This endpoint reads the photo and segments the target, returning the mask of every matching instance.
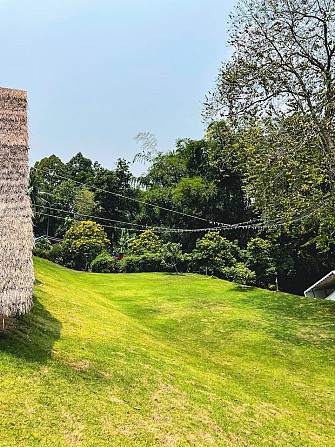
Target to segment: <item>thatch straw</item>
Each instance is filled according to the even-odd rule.
[[[31,309],[34,277],[32,259],[33,240],[32,223],[32,215],[30,201],[27,194],[28,180],[28,142],[27,111],[27,94],[23,91],[0,88],[0,318],[13,316],[26,313]]]

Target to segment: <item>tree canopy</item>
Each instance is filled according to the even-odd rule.
[[[233,48],[232,57],[220,67],[215,90],[207,98],[204,109],[204,116],[211,121],[210,134],[220,143],[223,159],[241,173],[249,197],[254,200],[256,209],[267,219],[286,216],[288,223],[298,219],[300,227],[308,220],[333,219],[335,159],[334,143],[335,95],[334,78],[335,58],[335,3],[328,0],[251,0],[240,0],[235,11],[231,16],[230,42]]]

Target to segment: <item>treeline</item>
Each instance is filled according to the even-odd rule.
[[[122,266],[121,271],[160,270],[166,268],[212,274],[239,282],[274,288],[277,280],[281,290],[301,293],[312,281],[332,268],[332,258],[328,250],[320,250],[314,240],[319,227],[311,225],[303,230],[294,219],[279,215],[268,221],[260,220],[261,211],[255,208],[254,198],[247,195],[248,188],[239,161],[230,157],[227,149],[237,144],[240,136],[227,131],[222,134],[223,124],[211,127],[205,139],[198,141],[185,139],[178,141],[174,150],[154,155],[145,175],[135,178],[130,171],[130,163],[119,158],[114,169],[109,170],[78,153],[66,164],[54,155],[36,162],[30,173],[30,194],[34,211],[34,228],[36,236],[47,235],[67,240],[70,228],[76,227],[75,222],[93,221],[101,225],[109,242],[108,246],[94,251],[94,257],[78,265],[56,246],[52,253],[50,245],[39,249],[49,252],[50,258],[73,268],[91,269],[93,260],[99,255],[103,254],[103,262],[113,267],[107,268],[113,271]],[[149,227],[161,242],[160,248],[137,253],[134,244]],[[113,255],[120,252],[126,254],[123,261],[114,265]],[[78,250],[85,253],[85,244]],[[231,224],[229,228],[218,224]],[[158,258],[154,260],[155,251]],[[220,129],[220,133],[212,129]]]

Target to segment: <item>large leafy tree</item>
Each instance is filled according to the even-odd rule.
[[[323,217],[333,209],[333,197],[335,158],[334,143],[335,95],[334,77],[335,61],[335,3],[328,0],[240,0],[231,20],[230,40],[233,50],[232,58],[223,64],[219,72],[215,89],[206,100],[204,111],[205,117],[210,120],[219,120],[219,125],[212,125],[211,130],[221,142],[226,161],[234,161],[244,173],[250,196],[255,199],[259,210],[269,218],[277,215],[294,216],[302,219],[313,213],[316,218],[318,210],[323,210]],[[235,143],[231,144],[232,138],[226,135],[230,132],[234,135]],[[230,124],[222,126],[222,120]]]
[[[80,270],[87,270],[94,259],[100,254],[110,248],[110,242],[102,226],[92,221],[82,221],[73,224],[64,236],[62,247],[63,258],[67,266]]]
[[[94,174],[94,166],[91,160],[83,156],[82,152],[78,152],[75,156],[74,155],[66,165],[66,168],[69,175],[77,181],[83,182],[87,182]]]
[[[58,202],[59,198],[57,193],[63,181],[63,178],[66,174],[66,169],[64,164],[55,154],[36,162],[30,173],[30,180],[29,191],[32,202],[35,218],[34,222],[35,226],[35,234],[54,234],[57,223],[56,219],[50,215],[54,214],[52,208],[60,207]]]
[[[231,60],[223,64],[219,72],[215,90],[208,100],[205,111],[207,116],[220,115],[240,116],[247,113],[257,116],[274,113],[281,116],[300,114],[308,119],[324,151],[329,152],[334,146],[333,132],[335,105],[334,75],[335,39],[335,3],[329,0],[240,0],[235,12],[231,17],[230,42],[234,49]]]

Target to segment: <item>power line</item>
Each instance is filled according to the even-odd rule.
[[[57,208],[47,205],[42,205],[34,204],[33,206],[41,208],[45,208],[49,210],[57,211],[85,217],[93,219],[101,220],[118,223],[140,227],[145,229],[154,227],[155,229],[164,230],[172,230],[171,228],[158,226],[138,224],[119,220],[101,217],[86,214],[78,213],[73,211]],[[256,224],[260,220],[253,220],[242,222],[234,224],[226,224],[209,221],[209,223],[213,225],[213,227],[222,229],[226,228],[237,229],[242,225]],[[53,194],[49,193],[50,196],[57,197]],[[57,201],[58,204],[63,202]],[[188,229],[179,229],[182,230],[190,230]]]
[[[61,212],[98,220],[103,220],[107,222],[113,222],[138,227],[143,231],[147,229],[163,230],[167,232],[174,232],[172,231],[184,232],[212,230],[218,231],[223,230],[246,229],[258,229],[262,227],[268,228],[285,225],[288,223],[287,219],[297,214],[298,212],[292,213],[288,216],[284,216],[278,217],[272,220],[265,221],[253,220],[231,224],[226,224],[214,222],[210,222],[213,226],[205,228],[196,229],[182,228],[172,228],[149,225],[145,225],[134,223],[113,219],[89,215],[50,206],[34,204],[35,207]],[[296,219],[290,221],[289,223],[302,220],[312,214],[314,211],[307,215],[300,216]],[[56,196],[50,193],[51,196],[55,197]],[[55,215],[49,215],[55,217]]]
[[[168,228],[162,229],[153,227],[149,227],[146,229],[158,233],[193,233],[200,232],[219,231],[241,229],[246,229],[263,230],[267,228],[275,228],[303,220],[314,214],[314,211],[306,215],[300,217],[289,222],[285,221],[285,222],[274,223],[271,225],[267,224],[253,224],[245,225],[238,227],[211,227],[195,229],[173,228]],[[114,225],[110,225],[100,224],[104,228],[110,228],[123,230],[130,231],[141,232],[145,230],[136,228],[127,228]],[[58,216],[52,214],[44,213],[40,212],[39,215],[41,215],[58,219],[66,220],[66,217]]]
[[[306,215],[302,216],[297,219],[287,222],[287,219],[297,214],[296,212],[286,216],[280,216],[273,220],[267,221],[257,219],[231,224],[218,222],[181,212],[173,210],[157,205],[137,199],[132,198],[121,194],[102,189],[96,186],[77,181],[72,179],[49,171],[45,169],[39,169],[42,171],[62,179],[66,180],[109,194],[156,208],[158,208],[166,211],[207,222],[214,226],[210,227],[197,229],[175,229],[163,227],[154,227],[155,231],[178,232],[191,232],[215,230],[215,231],[241,229],[251,229],[270,228],[274,226],[283,226],[290,223],[302,220],[314,213],[314,211],[307,216]],[[79,215],[123,224],[136,226],[148,229],[151,227],[150,226],[104,218],[76,213]],[[74,214],[73,212],[54,208],[53,210],[63,212],[67,212]],[[30,168],[36,170],[37,168],[32,167]],[[282,219],[286,219],[281,224]],[[49,193],[49,195],[54,196],[53,194]],[[47,208],[53,208],[45,206]]]
[[[79,184],[86,187],[95,189],[95,190],[126,199],[135,202],[143,204],[151,207],[156,208],[173,213],[187,217],[200,220],[202,221],[209,222],[209,220],[201,217],[181,212],[164,207],[137,199],[130,197],[117,193],[111,191],[105,190],[96,186],[77,181],[67,177],[54,173],[50,175],[52,175],[64,180],[71,181],[74,183]],[[48,170],[43,169],[39,169],[40,171],[50,173]],[[31,169],[37,170],[37,168],[31,167]]]
[[[84,214],[73,211],[56,208],[53,207],[48,205],[42,205],[34,204],[33,206],[49,210],[61,212],[65,213],[69,213],[75,215],[98,220],[103,220],[105,221],[118,223],[140,227],[144,229],[148,228],[148,225],[137,224],[119,220],[101,217]],[[157,228],[163,229],[167,229],[169,228],[163,227],[154,227]]]

